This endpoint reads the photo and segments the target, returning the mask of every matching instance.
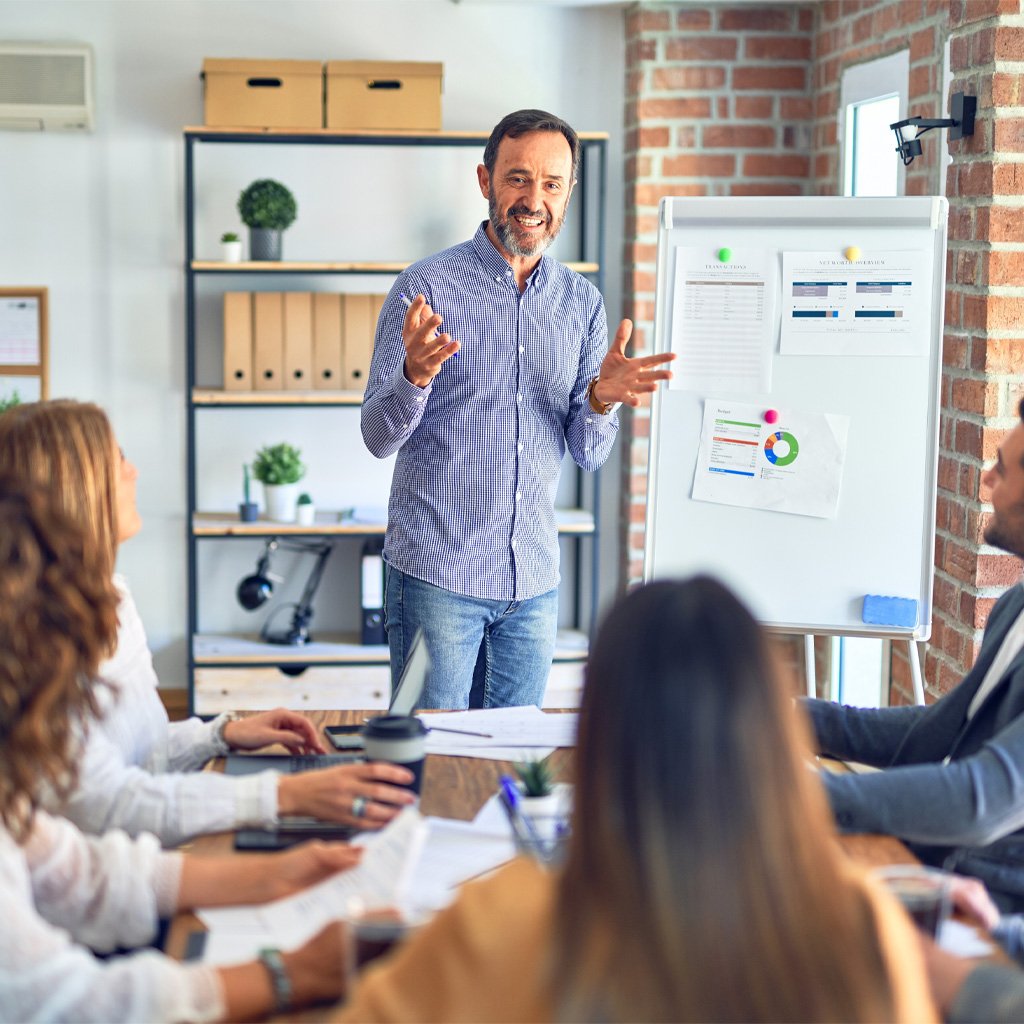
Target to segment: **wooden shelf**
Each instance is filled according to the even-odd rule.
[[[486,142],[491,132],[477,130],[467,131],[457,130],[425,131],[390,129],[321,129],[303,128],[285,129],[281,128],[263,129],[248,127],[237,127],[187,126],[183,128],[184,135],[205,136],[214,141],[221,137],[229,137],[237,142],[239,135],[252,142],[279,140],[295,143],[297,137],[307,137],[321,141],[342,141],[363,139],[378,143],[385,138],[394,138],[403,144],[413,143]],[[605,140],[610,139],[609,132],[577,132],[581,140]]]
[[[223,389],[205,388],[195,388],[192,393],[192,400],[195,405],[210,406],[235,406],[246,405],[271,406],[278,405],[341,406],[358,406],[362,404],[363,391],[332,391],[328,390],[316,391],[227,391]]]
[[[211,260],[193,260],[190,265],[193,271],[207,273],[236,274],[260,273],[265,274],[326,273],[353,274],[362,273],[371,274],[398,274],[410,266],[413,261],[398,262],[380,261],[246,261],[234,263]],[[576,261],[563,264],[580,274],[597,273],[600,264]]]
[[[278,665],[353,664],[376,665],[389,663],[389,654],[387,645],[362,645],[355,634],[333,633],[321,633],[317,630],[314,642],[299,646],[269,644],[260,640],[257,634],[196,634],[193,638],[193,655],[195,664],[205,666],[230,665]],[[587,658],[587,635],[575,630],[559,630],[556,641],[555,662],[581,662]]]
[[[193,535],[197,537],[252,537],[283,536],[363,536],[384,535],[386,523],[369,523],[353,521],[338,510],[317,512],[315,526],[300,526],[296,524],[274,522],[264,518],[252,523],[242,522],[230,512],[196,512],[193,516]],[[590,535],[595,529],[593,513],[582,509],[557,509],[556,518],[559,535]]]

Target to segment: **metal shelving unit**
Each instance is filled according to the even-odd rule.
[[[197,384],[197,282],[199,278],[233,280],[249,277],[367,274],[396,276],[411,262],[295,261],[229,264],[195,258],[196,147],[208,145],[296,145],[483,148],[487,132],[439,132],[435,133],[309,130],[248,130],[190,127],[184,130],[186,396],[188,625],[189,712],[214,714],[221,706],[196,707],[196,674],[226,669],[276,668],[290,676],[332,665],[352,669],[372,667],[379,672],[387,663],[386,648],[362,647],[346,634],[295,649],[259,643],[247,635],[218,636],[200,633],[198,591],[198,551],[199,543],[270,537],[347,537],[359,539],[383,535],[384,525],[358,524],[322,516],[311,528],[263,522],[243,524],[226,512],[197,509],[196,419],[207,409],[288,408],[303,410],[361,405],[362,393],[350,391],[292,392],[249,392],[227,391]],[[574,509],[559,510],[559,533],[564,543],[573,545],[573,578],[562,585],[571,587],[573,628],[560,635],[555,662],[582,662],[598,605],[599,475],[575,470]],[[579,208],[576,248],[580,261],[566,264],[591,278],[599,289],[603,288],[604,217],[607,171],[607,134],[581,133],[581,172],[574,199]]]

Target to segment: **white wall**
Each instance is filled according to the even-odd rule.
[[[185,685],[186,577],[182,167],[181,127],[202,123],[201,62],[206,56],[324,59],[434,60],[444,62],[443,128],[486,131],[509,110],[530,106],[553,110],[581,130],[610,131],[606,295],[612,322],[620,316],[623,40],[622,12],[617,8],[561,7],[551,3],[458,4],[441,0],[0,0],[0,37],[5,41],[88,42],[96,56],[97,128],[91,135],[0,132],[0,285],[45,285],[50,297],[51,395],[96,401],[109,411],[123,448],[140,469],[139,502],[146,527],[121,553],[120,567],[131,583],[147,627],[163,686]],[[618,470],[610,463],[604,477],[603,593],[614,585]],[[368,184],[365,201],[385,204],[392,185]],[[435,229],[439,211],[425,213]]]

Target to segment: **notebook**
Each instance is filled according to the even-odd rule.
[[[349,764],[361,760],[361,754],[356,752],[349,754],[299,755],[279,754],[229,754],[226,758],[225,773],[232,775],[248,774],[270,769],[285,773],[300,772],[330,767],[339,764]],[[408,715],[413,714],[419,702],[431,662],[422,629],[418,629],[411,644],[402,674],[394,691],[386,715]]]

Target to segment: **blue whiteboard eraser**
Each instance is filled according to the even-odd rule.
[[[862,619],[864,623],[888,626],[914,628],[918,623],[918,601],[913,599],[874,595],[865,595],[863,603]]]

